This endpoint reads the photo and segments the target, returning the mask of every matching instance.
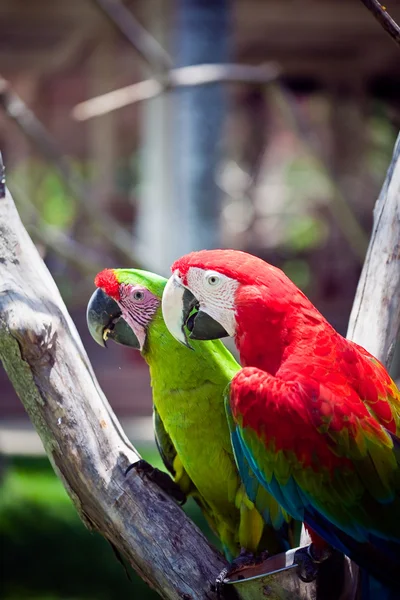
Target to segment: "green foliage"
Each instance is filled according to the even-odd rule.
[[[288,163],[286,173],[286,182],[290,189],[291,198],[297,205],[299,201],[319,201],[330,197],[332,193],[332,183],[324,168],[317,159],[309,155],[305,154],[295,158]]]
[[[298,252],[309,250],[321,246],[326,236],[326,224],[320,219],[311,215],[305,214],[293,219],[289,222],[287,229],[287,234],[286,245],[290,247],[293,251]]]
[[[377,103],[373,114],[370,118],[366,130],[369,137],[369,143],[367,146],[367,163],[368,171],[377,184],[381,185],[387,169],[387,165],[390,164],[393,147],[396,141],[397,129],[388,118],[385,106]]]
[[[46,458],[14,458],[5,473],[0,490],[0,569],[2,576],[2,590],[0,597],[4,600],[124,600],[128,597],[143,600],[154,600],[159,597],[128,567],[131,580],[129,581],[122,566],[117,560],[110,545],[99,535],[89,532],[81,522],[69,498]],[[153,448],[149,451],[141,450],[141,454],[154,465],[161,467],[158,455]],[[200,526],[204,525],[196,505],[188,502],[188,512]]]
[[[320,213],[320,207],[328,202],[333,193],[332,184],[324,168],[317,159],[308,155],[303,155],[294,159],[287,163],[285,180],[288,192],[286,211],[286,218],[284,222],[284,240],[283,245],[286,251],[295,254],[315,250],[323,245],[329,234],[329,223]]]
[[[11,191],[15,181],[16,187],[16,198],[22,200],[18,204],[20,209],[24,212],[23,198],[19,198],[20,194],[20,182],[25,181],[29,182],[29,198],[44,221],[49,224],[64,230],[70,228],[76,219],[78,208],[76,199],[70,194],[54,168],[39,160],[35,159],[30,159],[20,163],[8,175],[8,180]],[[75,164],[75,169],[77,173],[82,170],[80,166]]]
[[[285,273],[301,290],[306,291],[310,285],[311,281],[311,272],[310,268],[308,264],[305,260],[297,259],[287,260],[283,263],[282,268]]]

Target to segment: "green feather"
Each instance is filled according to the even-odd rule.
[[[196,352],[189,350],[173,338],[164,324],[161,309],[161,299],[166,279],[152,273],[135,269],[116,269],[115,273],[119,283],[142,285],[160,299],[160,305],[148,326],[145,344],[142,354],[149,366],[155,413],[155,435],[164,463],[184,492],[192,495],[199,504],[212,528],[220,538],[228,557],[232,558],[238,554],[242,546],[251,551],[268,549],[271,553],[284,550],[284,546],[277,533],[272,527],[263,524],[258,512],[244,494],[234,457],[223,399],[224,390],[240,366],[221,341],[190,341]],[[268,499],[272,504],[270,511],[272,521],[279,524],[283,521],[277,502],[265,492],[262,503],[268,506]]]

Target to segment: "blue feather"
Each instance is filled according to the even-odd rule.
[[[380,585],[385,594],[393,594],[397,586],[399,571],[400,544],[380,538],[359,527],[355,528],[352,536],[346,533],[331,521],[326,518],[322,512],[313,506],[311,498],[298,486],[293,477],[289,478],[285,485],[280,484],[273,475],[269,482],[258,465],[243,437],[243,430],[234,424],[232,430],[232,441],[239,471],[245,486],[246,491],[253,501],[255,488],[254,476],[261,486],[274,497],[281,506],[295,519],[304,520],[311,528],[331,545],[344,554],[355,560],[360,566],[368,569],[368,577],[365,584],[366,593],[371,594],[379,583],[372,580],[372,575],[376,576],[381,581]],[[394,600],[394,596],[388,595],[387,600]],[[376,600],[380,600],[381,596],[374,596]],[[258,509],[263,513],[263,506]],[[373,598],[367,595],[366,600]],[[381,597],[386,600],[386,596]]]

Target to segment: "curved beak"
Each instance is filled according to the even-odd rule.
[[[189,338],[196,340],[214,340],[229,336],[229,334],[221,324],[204,311],[200,310],[196,313],[193,313],[186,322],[186,325],[190,332]]]
[[[102,290],[98,288],[91,297],[88,304],[86,318],[87,316],[87,324],[91,335],[98,344],[104,347],[106,346],[106,341],[110,339],[119,344],[137,349],[140,349],[140,343],[133,331],[122,317],[120,308],[117,303]]]
[[[228,336],[226,330],[215,320],[209,315],[205,311],[201,310],[200,303],[190,290],[185,287],[175,275],[172,275],[165,286],[162,299],[162,312],[165,323],[171,334],[180,342],[189,348],[193,349],[188,340],[188,338],[196,340],[206,340],[217,339]],[[190,332],[189,337],[185,330],[185,325]]]

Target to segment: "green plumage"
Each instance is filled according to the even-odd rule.
[[[146,338],[141,352],[149,367],[153,397],[155,436],[164,464],[184,493],[193,496],[202,509],[211,527],[219,537],[229,560],[238,555],[241,547],[253,552],[266,549],[272,554],[289,548],[287,518],[274,499],[266,493],[266,511],[280,527],[279,533],[271,526],[265,524],[244,491],[235,462],[225,410],[223,396],[225,388],[240,367],[231,354],[220,341],[193,342],[195,353],[182,345],[171,336],[164,323],[161,310],[161,299],[166,279],[145,271],[115,269],[114,273],[118,282],[126,285],[143,286],[160,301],[152,320],[146,326]],[[121,302],[122,315],[125,319],[124,308]]]

